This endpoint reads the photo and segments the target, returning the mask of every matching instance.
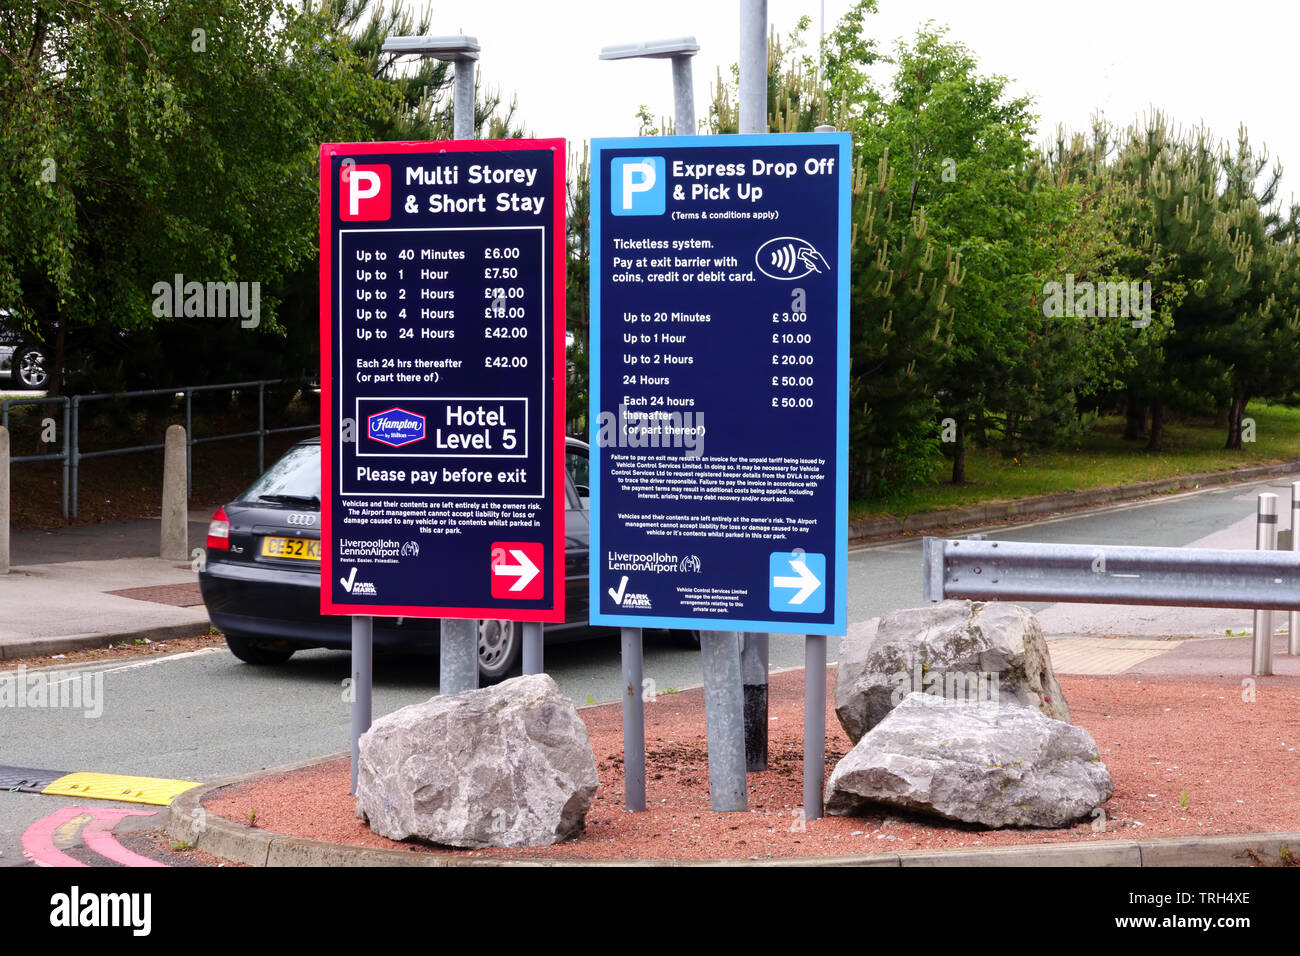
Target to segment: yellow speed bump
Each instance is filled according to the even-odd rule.
[[[57,778],[40,792],[46,794],[110,800],[167,806],[180,794],[201,784],[191,781],[91,772],[73,772]]]

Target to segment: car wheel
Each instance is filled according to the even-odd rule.
[[[521,656],[522,628],[517,622],[501,620],[479,620],[478,625],[478,649],[480,684],[485,685],[498,683],[506,677],[519,661]]]
[[[687,649],[696,650],[700,650],[700,635],[702,633],[698,630],[670,630],[669,635],[673,644],[679,647]]]
[[[227,633],[224,638],[230,650],[237,658],[246,663],[254,665],[277,665],[285,662],[294,654],[294,649],[273,646],[267,642],[244,636]]]
[[[13,378],[20,388],[28,390],[36,390],[44,388],[48,382],[49,375],[45,365],[45,356],[41,350],[34,348],[25,348],[18,353],[13,368]]]

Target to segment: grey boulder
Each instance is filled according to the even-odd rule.
[[[1038,709],[1015,704],[970,704],[912,692],[863,738],[836,766],[826,788],[826,812],[846,817],[881,806],[908,810],[987,827],[1067,827],[1088,816],[1113,794],[1113,780],[1099,756],[1095,741],[1085,729],[1046,717]]]
[[[846,733],[854,743],[886,716],[911,691],[950,699],[1011,702],[1036,707],[1049,717],[1070,723],[1071,715],[1052,668],[1047,645],[1037,619],[1028,609],[1007,603],[949,600],[915,608],[898,610],[852,627],[840,646],[835,685],[835,712]]]
[[[374,832],[394,840],[417,838],[444,845],[473,848],[549,845],[581,833],[598,785],[596,763],[586,728],[572,703],[547,675],[532,675],[508,680],[488,688],[432,698],[379,718],[361,738],[356,797],[356,816],[366,819]]]

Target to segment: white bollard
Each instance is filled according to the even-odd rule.
[[[1273,674],[1272,639],[1273,635],[1272,610],[1255,610],[1254,615],[1253,656],[1252,675],[1264,676]],[[1272,493],[1261,493],[1258,497],[1257,524],[1257,550],[1277,550],[1277,496]]]
[[[186,471],[186,432],[184,426],[172,425],[167,428],[165,438],[160,553],[163,559],[182,561],[188,560],[187,528],[188,514]]]

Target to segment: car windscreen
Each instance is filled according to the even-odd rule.
[[[320,487],[320,449],[318,444],[294,446],[256,481],[240,498],[245,501],[270,500],[305,504],[314,499],[319,505]]]

